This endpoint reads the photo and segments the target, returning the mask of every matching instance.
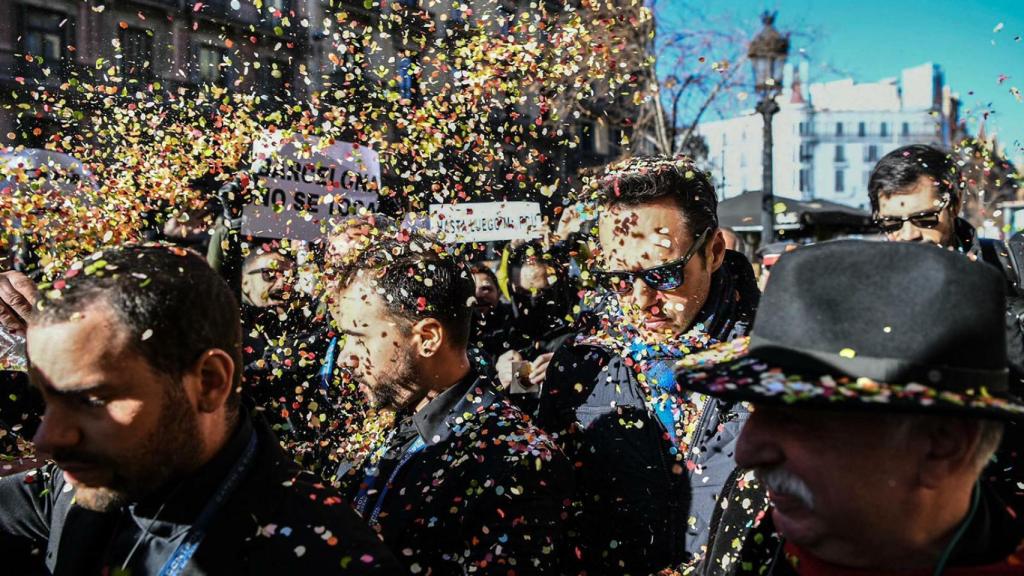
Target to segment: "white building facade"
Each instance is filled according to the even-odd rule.
[[[886,79],[874,83],[856,84],[850,79],[809,85],[806,95],[798,77],[806,77],[806,63],[797,74],[788,69],[788,88],[778,99],[781,110],[773,117],[773,191],[776,196],[802,200],[828,200],[859,208],[869,208],[867,189],[869,175],[877,160],[893,149],[915,142],[949,147],[957,124],[958,103],[943,82],[943,73],[937,65],[927,63],[916,67],[903,70],[899,79]],[[738,117],[699,124],[698,131],[708,145],[707,169],[711,172],[722,199],[734,197],[748,191],[761,191],[762,184],[763,123],[760,115],[751,110]]]

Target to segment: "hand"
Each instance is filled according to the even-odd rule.
[[[532,362],[529,380],[530,384],[535,387],[543,384],[546,378],[546,372],[554,353],[546,353],[539,356]]]
[[[9,332],[23,336],[26,332],[28,323],[34,312],[34,306],[39,298],[39,293],[34,283],[25,275],[16,271],[0,272],[0,325]]]
[[[500,382],[505,389],[509,388],[513,382],[518,378],[518,374],[513,371],[513,364],[524,361],[522,357],[516,350],[509,350],[502,354],[496,361],[496,371]]]

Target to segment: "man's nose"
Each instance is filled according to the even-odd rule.
[[[771,466],[780,463],[784,458],[782,451],[774,440],[774,435],[767,418],[763,415],[754,410],[749,416],[736,443],[735,460],[738,466],[742,468],[755,468]]]
[[[922,236],[920,230],[909,221],[905,221],[898,233],[898,239],[902,241],[913,241],[918,239]]]
[[[82,438],[81,430],[72,415],[66,411],[59,410],[51,405],[47,405],[42,420],[33,438],[33,442],[40,453],[47,455],[51,455],[61,450],[75,447],[81,442]]]
[[[630,294],[632,303],[641,310],[645,310],[655,303],[657,296],[657,291],[653,289],[640,279],[634,279],[632,292]]]

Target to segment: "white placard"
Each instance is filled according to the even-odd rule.
[[[258,192],[251,203],[243,209],[242,234],[310,241],[322,237],[321,221],[353,214],[360,207],[376,212],[380,185],[379,158],[377,152],[367,147],[340,141],[318,149],[319,139],[314,137],[293,137],[286,141],[269,134],[253,144],[257,167],[254,176],[258,178]]]
[[[515,202],[490,202],[430,205],[430,228],[447,242],[480,242],[535,238],[541,236],[543,223],[539,204],[535,202],[513,201]]]

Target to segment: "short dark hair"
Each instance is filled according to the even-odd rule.
[[[473,274],[482,274],[488,276],[491,280],[497,287],[498,281],[496,273],[488,266],[482,263],[474,263],[470,265],[470,272]]]
[[[879,198],[900,193],[916,183],[920,177],[927,176],[935,181],[940,195],[947,194],[951,197],[950,206],[954,214],[958,213],[962,202],[961,183],[961,175],[951,154],[932,146],[916,144],[898,148],[888,153],[877,163],[870,176],[868,190],[872,211],[877,213],[879,209]]]
[[[156,370],[177,379],[191,368],[205,349],[220,349],[229,354],[235,362],[235,372],[228,404],[229,415],[237,410],[242,373],[241,331],[238,302],[225,282],[197,252],[165,244],[139,244],[106,249],[73,264],[63,276],[45,289],[45,297],[38,300],[36,322],[46,324],[64,322],[94,303],[104,302],[112,308],[121,324],[129,331],[130,346]]]
[[[717,205],[718,201],[714,187],[706,173],[699,169],[688,156],[638,156],[614,163],[607,168],[605,175],[598,179],[595,188],[595,199],[604,207],[619,205],[634,206],[645,204],[664,198],[669,198],[680,208],[693,234],[698,234],[707,228],[718,229]]]
[[[427,232],[419,230],[397,230],[393,228],[367,239],[367,244],[356,256],[342,267],[339,279],[342,286],[348,286],[355,280],[357,271],[371,271],[371,279],[381,291],[381,296],[387,310],[397,317],[412,322],[427,318],[437,319],[450,332],[452,344],[463,347],[468,344],[472,314],[470,300],[475,296],[475,285],[467,266]]]

